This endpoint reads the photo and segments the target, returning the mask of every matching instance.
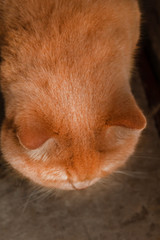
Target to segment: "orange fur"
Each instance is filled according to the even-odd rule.
[[[6,160],[17,170],[35,182],[45,186],[66,189],[77,189],[86,187],[109,174],[124,163],[134,150],[140,134],[146,123],[144,116],[136,104],[130,89],[129,81],[133,64],[134,53],[139,36],[140,14],[136,0],[68,0],[27,0],[1,0],[0,4],[2,29],[0,34],[3,36],[1,73],[2,77],[1,86],[5,101],[5,119],[2,126],[1,137],[2,152]]]

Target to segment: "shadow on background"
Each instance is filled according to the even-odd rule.
[[[2,122],[4,118],[4,101],[1,91],[0,92],[0,127],[1,129]]]

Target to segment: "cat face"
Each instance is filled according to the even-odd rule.
[[[14,168],[34,182],[44,186],[69,190],[86,188],[109,174],[122,165],[133,152],[140,134],[146,123],[145,118],[136,103],[130,90],[129,81],[132,64],[133,55],[139,35],[139,27],[140,15],[136,1],[71,1],[70,6],[64,1],[46,1],[44,7],[44,1],[37,0],[24,2],[20,4],[18,0],[13,1],[11,6],[9,0],[4,2],[4,23],[5,27],[4,40],[5,44],[2,48],[2,61],[1,72],[2,78],[1,85],[5,101],[5,119],[3,123],[1,134],[1,144],[4,157]],[[8,5],[10,10],[8,15]]]
[[[117,113],[112,110],[112,114],[107,113],[109,117],[106,122],[100,115],[96,116],[96,110],[93,111],[94,116],[89,114],[89,108],[87,113],[84,111],[78,112],[78,107],[75,113],[69,114],[70,108],[68,108],[66,114],[62,113],[51,118],[40,114],[40,109],[33,109],[24,110],[15,117],[14,121],[5,120],[2,130],[2,148],[4,156],[14,168],[35,182],[44,186],[58,188],[67,190],[80,189],[88,187],[109,174],[122,165],[133,152],[141,131],[145,126],[145,119],[131,95],[129,94],[125,108],[120,105]]]

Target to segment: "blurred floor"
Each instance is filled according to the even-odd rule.
[[[56,195],[39,191],[26,182],[5,171],[2,160],[0,172],[0,240],[160,240],[160,142],[154,122],[148,111],[147,104],[140,79],[137,75],[133,81],[133,91],[140,105],[148,117],[148,127],[143,133],[135,154],[128,162],[123,170],[128,175],[120,174],[114,174],[108,179],[104,185],[98,184],[86,190],[75,192],[57,193]]]

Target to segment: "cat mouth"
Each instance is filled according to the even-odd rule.
[[[85,189],[93,185],[98,182],[98,180],[101,178],[94,178],[93,180],[89,180],[73,182],[66,180],[68,181],[44,181],[43,184],[44,185],[47,187],[50,187],[63,190],[80,190]]]
[[[100,178],[96,178],[92,180],[80,181],[82,182],[71,183],[71,184],[75,190],[79,190],[87,188],[91,186],[96,183],[99,179]]]
[[[73,183],[69,181],[63,182],[62,181],[51,183],[52,182],[48,183],[46,181],[46,186],[49,186],[50,187],[52,183],[52,187],[54,187],[58,189],[65,190],[82,190],[87,188],[95,184],[100,178],[96,178],[92,180],[80,181]]]

